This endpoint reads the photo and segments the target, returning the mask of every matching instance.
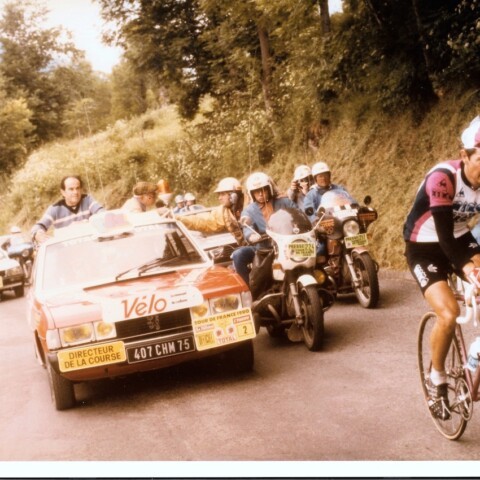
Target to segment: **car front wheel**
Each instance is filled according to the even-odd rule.
[[[73,383],[56,372],[49,362],[47,362],[47,369],[52,397],[54,403],[57,410],[66,410],[74,407],[76,402],[75,399],[74,387]]]

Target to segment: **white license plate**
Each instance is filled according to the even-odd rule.
[[[180,338],[172,340],[157,341],[157,342],[134,347],[127,347],[127,355],[128,363],[134,363],[146,361],[195,351],[195,343],[192,336]]]
[[[364,246],[368,245],[368,241],[367,234],[361,234],[357,235],[348,237],[345,237],[345,244],[347,248],[352,248]]]

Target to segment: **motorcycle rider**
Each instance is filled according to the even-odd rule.
[[[185,205],[178,213],[184,213],[198,210],[202,210],[205,208],[201,205],[196,204],[196,199],[195,195],[189,192],[187,192],[184,197]]]
[[[459,159],[446,161],[436,165],[427,173],[418,190],[413,205],[404,224],[403,234],[406,245],[405,253],[408,265],[425,298],[436,314],[437,319],[430,338],[432,357],[432,368],[426,384],[431,402],[430,409],[437,418],[444,420],[450,419],[447,378],[445,370],[445,361],[455,329],[456,320],[460,313],[459,306],[447,282],[447,275],[453,271],[467,278],[476,288],[480,290],[480,246],[468,228],[468,221],[473,217],[480,206],[480,117],[476,117],[462,134],[462,147]]]
[[[265,233],[268,220],[273,213],[282,208],[298,208],[296,204],[288,198],[279,196],[278,191],[274,183],[268,175],[262,172],[255,172],[248,177],[246,183],[246,190],[252,202],[241,212],[241,220],[245,219],[243,230],[244,238],[249,242],[255,242],[260,239],[260,235]],[[249,283],[249,270],[248,266],[253,260],[255,255],[255,251],[258,246],[249,245],[238,248],[234,251],[232,255],[233,264],[236,271],[243,279],[248,286]]]
[[[305,197],[303,205],[304,211],[312,222],[315,220],[317,210],[321,203],[322,195],[327,191],[334,189],[345,191],[348,195],[348,191],[341,185],[331,183],[331,172],[327,164],[323,162],[317,162],[312,166],[311,173],[315,182]]]
[[[55,203],[48,207],[41,219],[32,227],[31,231],[32,239],[38,242],[42,242],[50,238],[46,233],[50,227],[59,228],[65,227],[74,222],[85,220],[104,209],[92,196],[83,193],[83,183],[81,177],[77,175],[67,175],[61,179],[60,188],[63,198]]]
[[[125,202],[120,209],[132,212],[144,212],[151,208],[155,203],[157,196],[157,185],[151,182],[140,181],[136,183],[132,190],[133,196],[127,200]]]
[[[297,204],[299,208],[303,210],[304,204],[304,200],[313,182],[313,178],[311,174],[311,169],[306,165],[301,165],[295,168],[294,175],[290,188],[287,191],[287,197]]]
[[[240,183],[235,177],[227,177],[220,180],[214,192],[218,194],[220,205],[214,209],[189,216],[181,215],[176,216],[188,229],[200,231],[206,233],[219,233],[225,231],[230,231],[237,241],[238,245],[245,245],[242,230],[238,223],[244,202],[244,197]]]
[[[176,196],[174,201],[175,201],[176,206],[173,208],[173,212],[174,214],[178,213],[185,207],[185,203],[184,196],[180,194]]]

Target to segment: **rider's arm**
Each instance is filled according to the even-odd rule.
[[[432,214],[439,241],[440,246],[445,254],[450,260],[456,268],[461,269],[467,268],[466,275],[473,268],[473,264],[467,253],[458,249],[455,241],[454,234],[453,209],[445,207],[432,209]]]

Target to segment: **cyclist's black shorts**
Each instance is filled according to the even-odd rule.
[[[454,270],[453,266],[442,250],[438,242],[428,243],[406,242],[405,254],[409,268],[423,294],[429,286],[439,281],[447,281],[448,274],[454,272],[460,275],[463,272],[458,272]],[[480,246],[470,232],[456,239],[458,251],[465,254],[464,264],[474,255],[480,252]],[[476,248],[472,248],[472,244],[476,244]]]

